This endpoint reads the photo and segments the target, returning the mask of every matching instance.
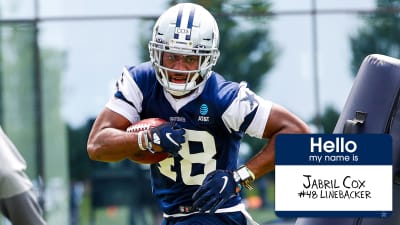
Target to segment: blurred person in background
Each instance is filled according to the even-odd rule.
[[[45,225],[47,224],[44,219],[42,214],[42,210],[40,206],[31,181],[25,172],[26,168],[26,163],[16,147],[5,133],[0,126],[0,209],[2,214],[10,221],[12,225]]]

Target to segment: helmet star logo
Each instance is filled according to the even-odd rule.
[[[246,91],[246,96],[239,101],[249,101],[250,109],[252,110],[257,103],[258,106],[258,102],[255,97],[254,94],[247,92]]]

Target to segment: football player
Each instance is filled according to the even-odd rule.
[[[270,101],[265,100],[247,88],[245,82],[239,83],[228,81],[212,70],[219,57],[219,29],[213,16],[202,6],[190,3],[180,3],[166,10],[158,19],[154,27],[152,38],[148,44],[151,61],[134,66],[123,68],[122,76],[116,83],[116,91],[96,120],[89,136],[87,150],[91,159],[102,161],[117,161],[128,158],[137,162],[148,162],[155,151],[169,152],[171,156],[157,163],[151,164],[151,175],[154,195],[156,196],[163,211],[163,224],[247,224],[246,220],[253,222],[242,203],[239,193],[243,187],[250,188],[253,181],[274,169],[274,157],[275,137],[282,133],[308,133],[309,129],[303,121],[283,107]],[[244,165],[238,165],[238,153],[241,140],[244,134],[259,138],[268,139],[267,145]],[[124,131],[132,124],[147,118],[162,118],[168,122],[152,128],[145,132],[129,133]]]

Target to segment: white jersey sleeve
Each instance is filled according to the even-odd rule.
[[[256,111],[249,125],[245,131],[248,135],[259,138],[262,138],[263,133],[267,123],[272,107],[272,102],[265,100],[247,88],[246,83],[242,82],[237,96],[223,114],[222,118],[226,126],[229,130],[238,131],[247,117],[255,110]]]
[[[115,95],[110,98],[106,105],[107,108],[123,116],[127,119],[132,123],[136,122],[136,121],[140,120],[139,114],[142,110],[143,95],[140,89],[136,83],[133,79],[131,74],[125,66],[120,80],[118,80],[115,87]],[[118,98],[115,96],[117,94],[124,96]]]

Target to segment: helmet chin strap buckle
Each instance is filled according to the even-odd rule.
[[[169,72],[162,70],[164,69],[160,69],[159,72],[162,76],[160,77],[158,76],[157,78],[162,86],[172,95],[178,97],[183,96],[191,92],[197,88],[202,82],[199,84],[196,83],[197,78],[199,77],[199,73],[194,73],[193,75],[188,82],[182,83],[177,83],[171,82],[167,79],[168,75],[164,73],[168,73]],[[187,75],[190,76],[190,75],[191,74]]]
[[[163,87],[169,92],[169,93],[175,96],[181,96],[185,95],[189,93],[195,89],[196,85],[195,81],[191,81],[187,83],[185,83],[179,84],[167,81],[164,78],[163,81],[164,82],[168,84]]]

